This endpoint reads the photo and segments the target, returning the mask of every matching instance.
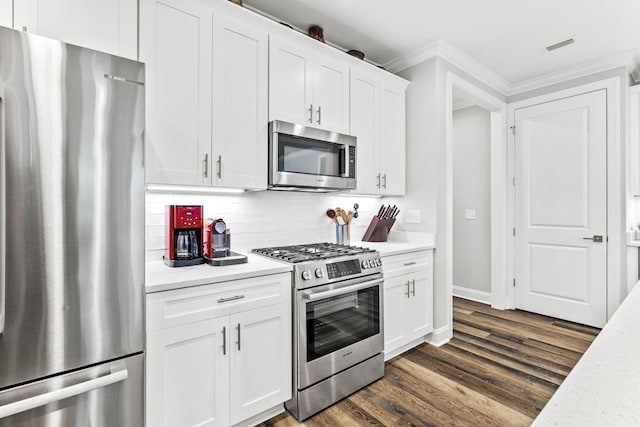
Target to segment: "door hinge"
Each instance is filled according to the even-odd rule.
[[[511,126],[510,129],[512,130],[512,134],[515,135],[516,133],[516,126],[514,125],[515,126]]]
[[[514,277],[513,281],[513,285],[515,288],[516,284],[516,280]]]

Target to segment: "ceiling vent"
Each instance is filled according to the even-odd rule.
[[[547,52],[548,51],[552,51],[572,44],[576,42],[575,41],[573,37],[568,39],[564,40],[554,44],[546,47]]]

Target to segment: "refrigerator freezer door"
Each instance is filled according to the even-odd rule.
[[[66,426],[73,427],[88,426],[99,427],[103,426],[140,427],[144,425],[143,376],[143,354],[120,360],[29,384],[25,386],[17,387],[0,392],[0,427],[41,427]]]
[[[0,203],[0,228],[5,236],[0,246],[0,285],[4,284],[4,298],[0,295],[0,313],[4,313],[4,328],[0,337],[0,388],[6,387],[136,353],[143,350],[144,264],[144,184],[143,157],[144,105],[144,69],[142,64],[65,44],[45,38],[0,27],[0,180],[3,184],[4,196]]]

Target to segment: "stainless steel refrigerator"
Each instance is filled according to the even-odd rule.
[[[142,64],[38,36],[0,27],[0,426],[142,426],[144,422],[143,364],[144,310],[144,198],[143,143],[144,121],[144,68]]]

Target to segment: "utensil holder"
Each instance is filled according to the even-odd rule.
[[[336,244],[349,246],[350,244],[350,226],[347,224],[343,225],[336,225]]]
[[[361,240],[369,242],[386,242],[388,237],[389,232],[395,222],[395,219],[381,219],[376,215],[372,218],[371,222]]]

